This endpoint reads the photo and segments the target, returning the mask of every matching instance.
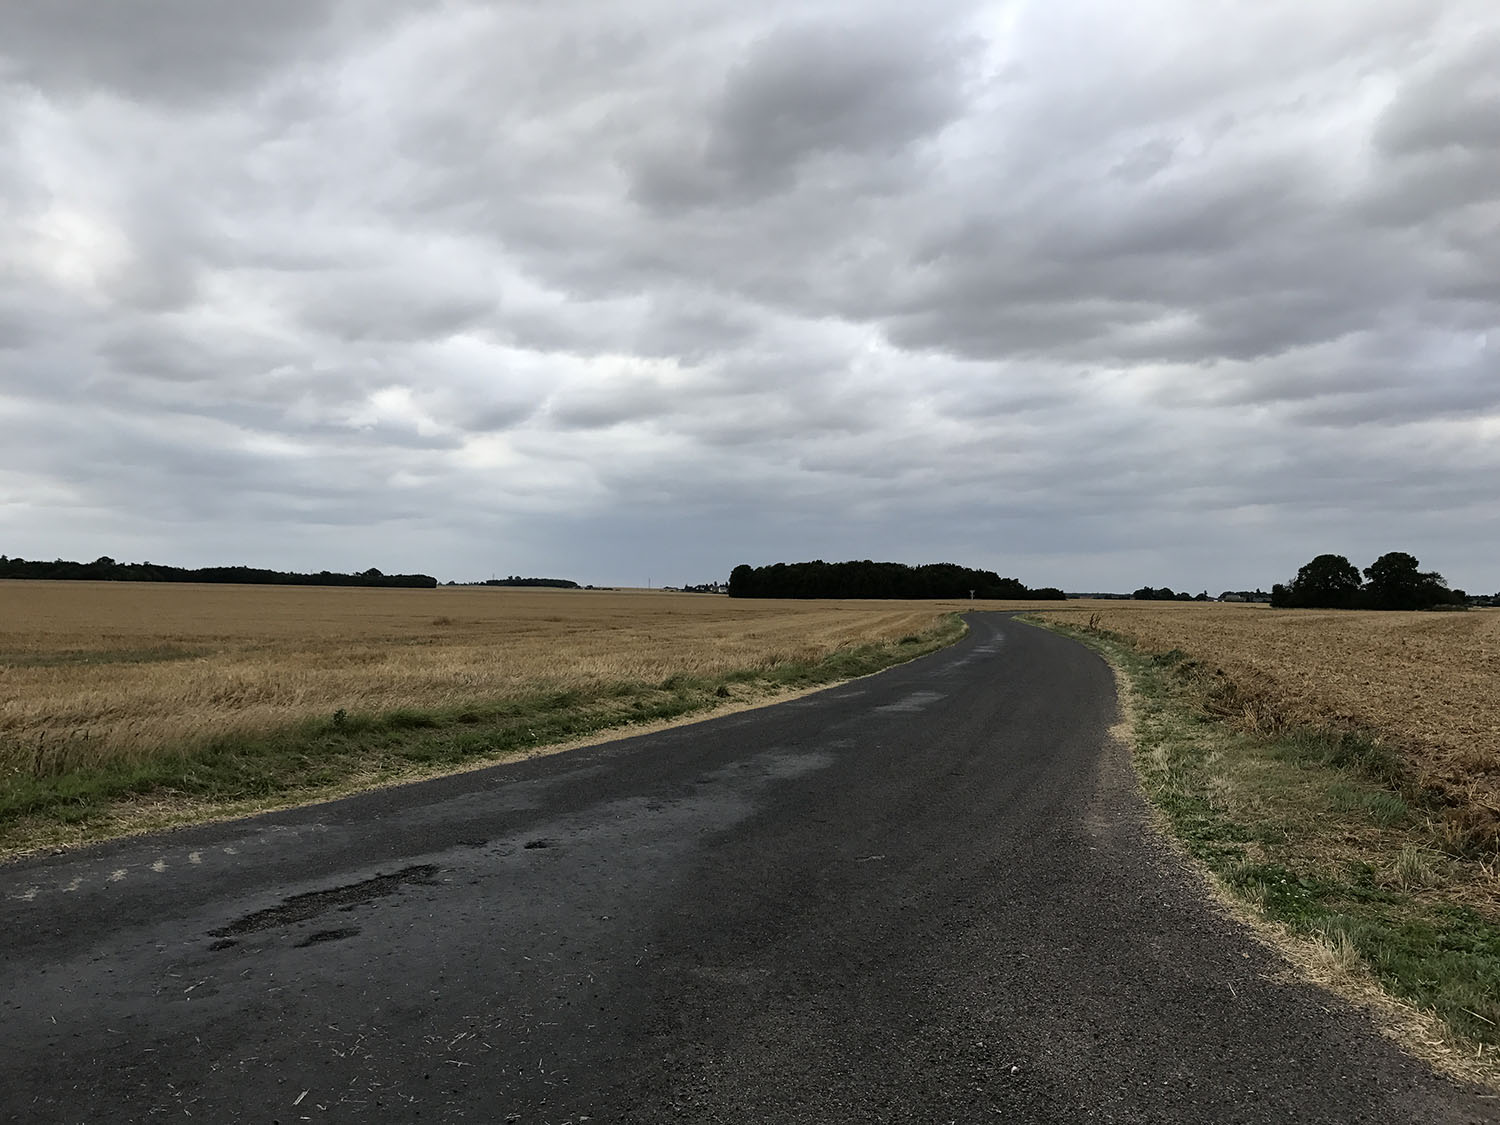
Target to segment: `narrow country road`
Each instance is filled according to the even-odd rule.
[[[1183,865],[1152,834],[1123,749],[1106,735],[1116,710],[1108,669],[1082,646],[1004,618],[974,614],[966,640],[929,658],[809,697],[678,729],[309,808],[1,866],[0,1120],[19,1122],[822,1122],[1500,1122],[1500,1106],[1399,1053],[1355,1010],[1292,979],[1274,957],[1210,909]]]

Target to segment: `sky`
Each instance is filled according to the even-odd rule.
[[[1069,590],[1268,588],[1323,551],[1364,564],[1401,549],[1472,593],[1500,589],[1500,9],[1490,0],[1104,0],[928,1],[278,0],[5,0],[0,6],[0,553],[21,557],[427,573],[449,581],[522,573],[628,586],[723,580],[734,565],[824,558],[954,562]]]

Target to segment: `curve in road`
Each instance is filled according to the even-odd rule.
[[[216,1121],[1167,1122],[1497,1122],[1497,1104],[1399,1052],[1354,1008],[1288,977],[1284,964],[1206,902],[1198,881],[1152,833],[1124,749],[1107,734],[1116,716],[1112,676],[1096,656],[1075,643],[995,615],[972,615],[966,639],[933,656],[796,701],[641,737],[258,818],[130,841],[0,867],[4,899],[0,1119],[30,1122],[195,1119]]]

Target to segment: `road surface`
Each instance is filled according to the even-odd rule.
[[[0,1120],[23,1122],[209,1121],[214,1122],[1471,1122],[1500,1120],[1500,1105],[1402,1055],[1357,1011],[1291,978],[1278,960],[1208,905],[1194,879],[1150,831],[1124,749],[1106,734],[1117,713],[1108,669],[1084,647],[1002,617],[974,614],[967,639],[925,659],[795,701],[650,735],[274,815],[1,866]]]

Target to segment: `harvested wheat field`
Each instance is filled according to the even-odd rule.
[[[1135,602],[1074,603],[1039,615],[1059,623],[1105,629],[1148,652],[1179,650],[1221,672],[1233,689],[1222,694],[1236,712],[1228,717],[1252,729],[1273,730],[1292,725],[1329,725],[1371,730],[1404,752],[1415,781],[1450,805],[1457,827],[1491,836],[1500,828],[1500,612],[1483,610],[1442,613],[1280,610],[1254,605]]]
[[[310,717],[464,705],[540,691],[584,689],[624,682],[657,683],[675,675],[710,676],[792,660],[813,660],[846,646],[899,639],[931,628],[943,612],[932,603],[751,601],[690,594],[455,587],[431,590],[120,583],[0,581],[0,772],[50,772],[119,757],[128,758],[224,733],[268,729]]]

